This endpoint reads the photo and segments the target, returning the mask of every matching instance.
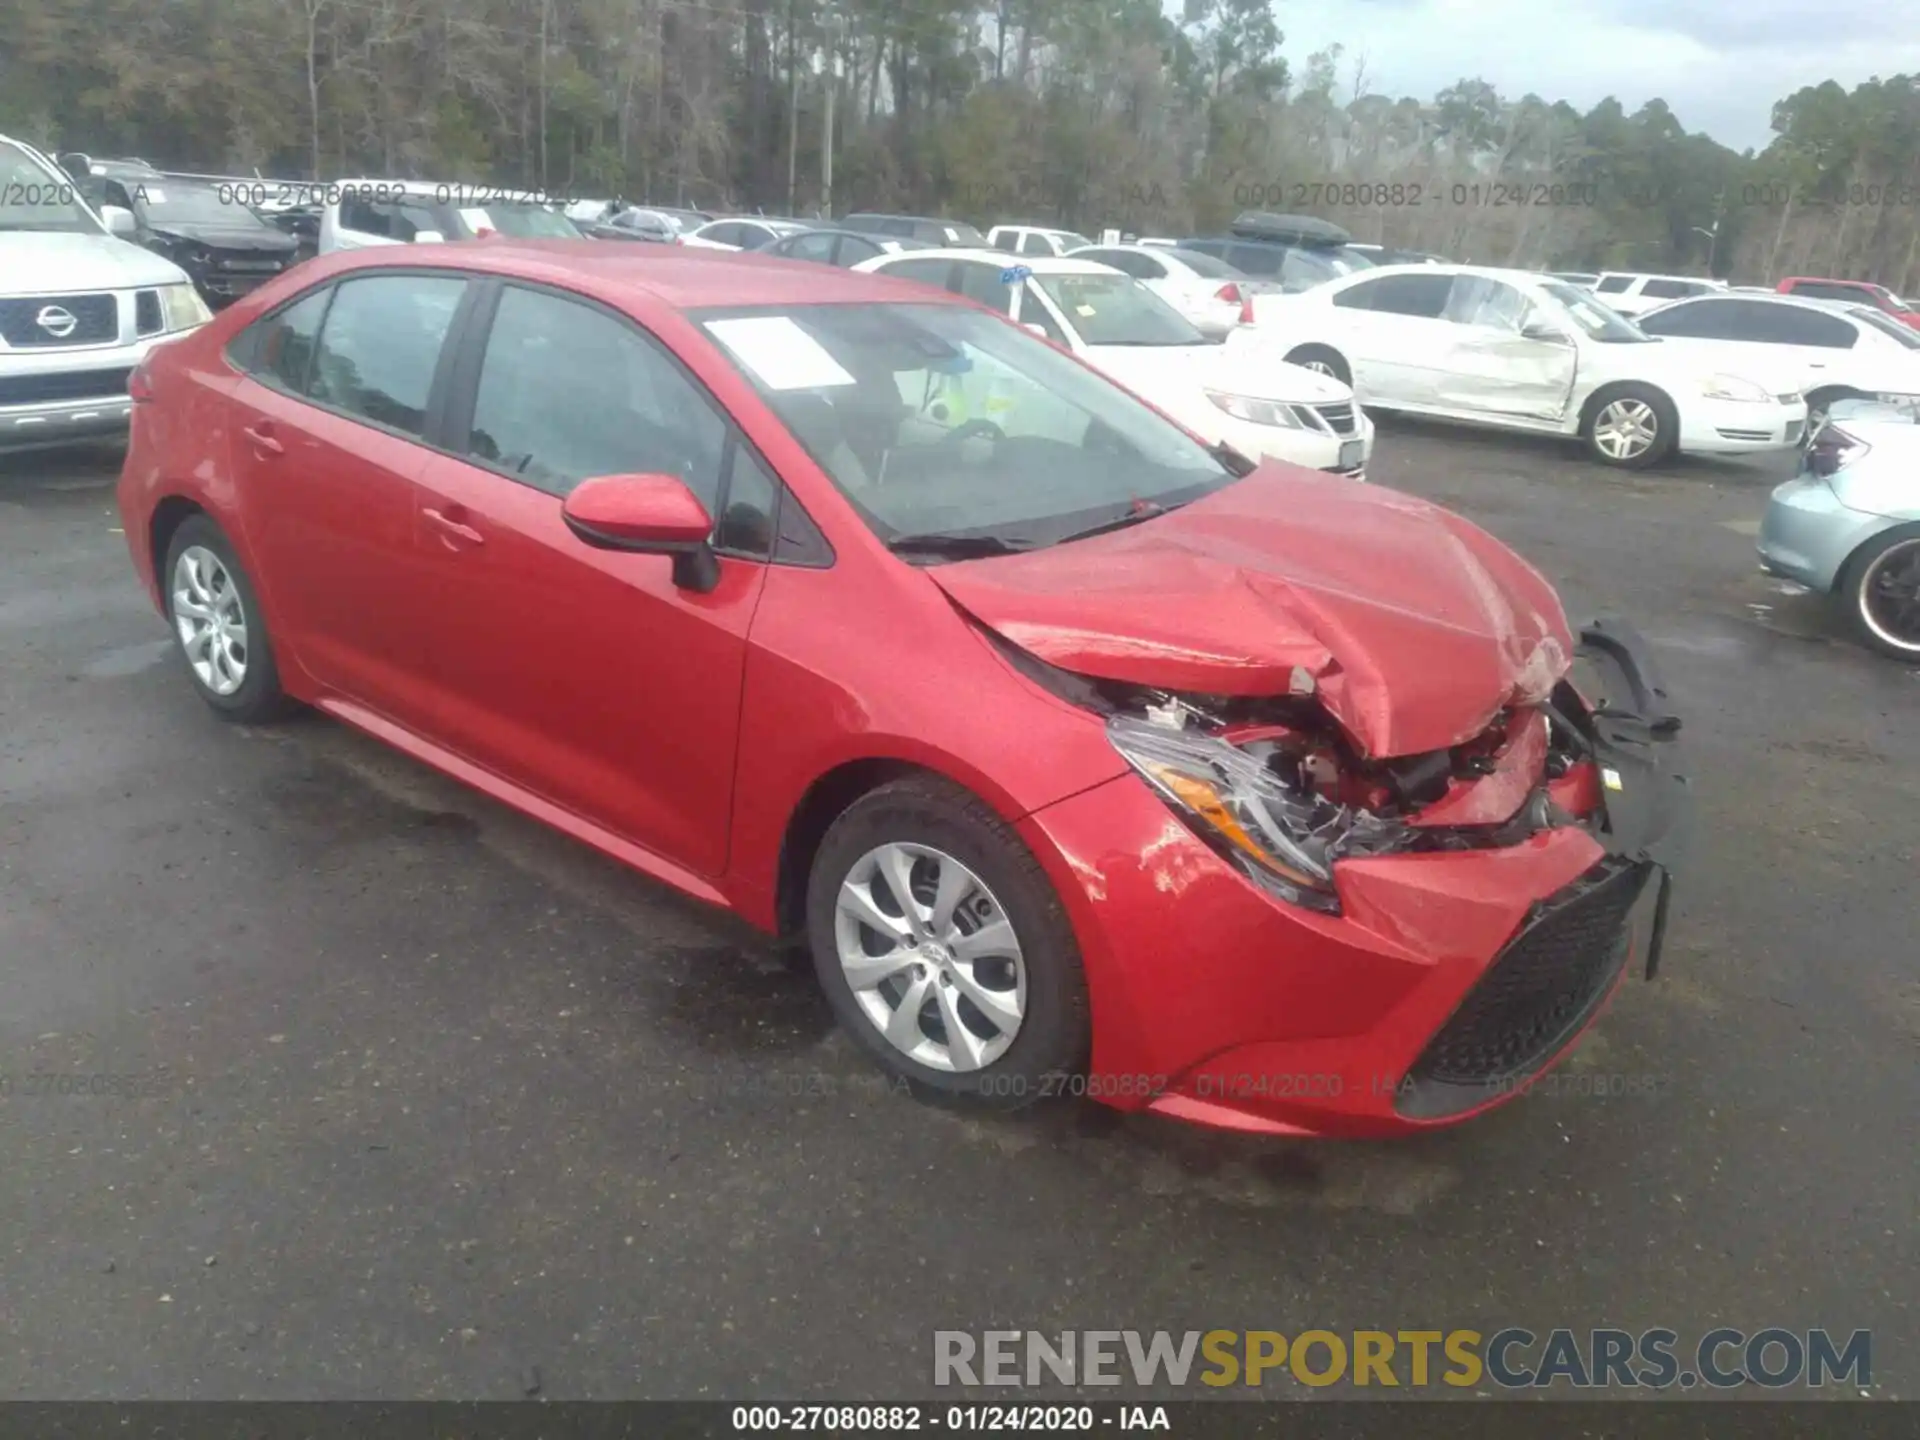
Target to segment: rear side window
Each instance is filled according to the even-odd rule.
[[[1754,333],[1752,325],[1742,323],[1741,302],[1708,300],[1671,307],[1639,318],[1639,327],[1648,334],[1664,337],[1758,340],[1765,337]]]
[[[902,279],[916,281],[946,288],[953,263],[945,258],[934,257],[905,260],[885,266],[882,273]]]
[[[994,248],[1009,252],[1016,251],[1019,238],[1017,232],[1009,230],[996,230],[991,241]]]
[[[994,309],[1004,315],[1010,315],[1013,307],[1014,286],[1003,282],[1000,277],[1001,272],[984,264],[962,262],[957,268],[958,274],[952,288],[965,297]]]
[[[1019,253],[1031,256],[1036,255],[1045,256],[1053,254],[1053,247],[1046,237],[1036,232],[1029,232],[1021,242]]]
[[[1631,287],[1633,277],[1622,275],[1608,275],[1602,277],[1594,287],[1596,293],[1623,293]]]
[[[563,497],[584,479],[611,474],[671,474],[680,477],[711,511],[716,503],[727,436],[726,423],[666,354],[624,321],[586,304],[510,285],[502,294],[489,334],[466,449],[475,459],[546,492]]]
[[[1352,285],[1334,298],[1332,304],[1345,308],[1358,308],[1418,318],[1440,319],[1446,313],[1454,282],[1449,275],[1406,274],[1386,276]]]
[[[304,394],[310,376],[316,343],[333,289],[328,286],[255,323],[239,337],[229,352],[234,361],[255,377],[295,394]]]
[[[345,280],[337,286],[320,335],[308,394],[317,400],[377,424],[417,437],[423,433],[427,406],[440,353],[467,283],[462,278],[391,275]]]
[[[1266,279],[1278,279],[1289,253],[1280,248],[1235,243],[1227,252],[1224,258],[1232,265],[1246,275]]]
[[[1653,278],[1646,281],[1641,292],[1645,297],[1660,299],[1677,299],[1699,294],[1711,287],[1699,282],[1675,279]]]

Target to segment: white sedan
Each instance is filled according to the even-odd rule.
[[[1644,469],[1675,453],[1734,454],[1790,449],[1804,436],[1809,412],[1797,368],[1757,358],[1717,360],[1654,339],[1583,290],[1531,272],[1456,265],[1418,265],[1375,268],[1285,297],[1264,297],[1259,332],[1283,341],[1286,358],[1351,383],[1362,402],[1373,407],[1510,429],[1579,437],[1602,464]]]
[[[1216,257],[1189,250],[1180,250],[1139,243],[1092,246],[1071,252],[1073,258],[1104,264],[1131,276],[1176,309],[1206,335],[1217,338],[1254,319],[1253,295],[1278,288],[1256,281]]]
[[[813,228],[804,222],[754,217],[731,217],[714,220],[700,226],[682,237],[681,243],[690,247],[737,251],[759,249],[789,235]]]
[[[1276,350],[1241,331],[1216,344],[1137,281],[1109,267],[1076,257],[1014,257],[988,250],[950,249],[876,257],[852,268],[928,283],[981,302],[1078,355],[1210,443],[1225,443],[1251,458],[1269,457],[1362,480],[1372,447],[1374,428],[1345,382],[1287,363]]]

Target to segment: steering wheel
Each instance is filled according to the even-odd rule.
[[[964,422],[947,433],[942,439],[942,444],[955,445],[969,439],[985,439],[996,445],[1006,439],[1005,432],[996,423],[980,418],[975,418]]]

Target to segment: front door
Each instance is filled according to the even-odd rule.
[[[677,474],[717,516],[724,480],[770,483],[717,407],[660,344],[625,317],[558,292],[507,285],[493,314],[467,420],[460,402],[451,411],[459,456],[435,456],[421,476],[413,537],[440,597],[421,634],[436,705],[435,731],[451,749],[527,789],[701,875],[724,870],[748,627],[764,581],[764,563],[723,556],[718,588],[701,594],[676,587],[669,557],[597,550],[579,541],[563,523],[562,499],[580,480],[608,474]]]
[[[1438,378],[1439,403],[1448,408],[1493,418],[1556,422],[1565,415],[1573,387],[1578,352],[1570,334],[1551,339],[1521,333],[1539,312],[1524,293],[1506,282],[1485,276],[1457,275],[1444,317],[1449,329],[1449,352]]]

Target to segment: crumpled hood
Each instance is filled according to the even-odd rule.
[[[1033,552],[944,565],[926,571],[954,602],[985,626],[1050,664],[1085,675],[1174,691],[1239,696],[1297,693],[1310,688],[1365,753],[1377,757],[1411,755],[1461,744],[1482,733],[1502,707],[1542,700],[1569,667],[1574,646],[1562,608],[1547,581],[1505,546],[1460,516],[1398,492],[1269,461],[1248,478],[1165,516],[1129,528]]]
[[[1338,380],[1284,361],[1282,351],[1271,344],[1236,338],[1237,330],[1224,343],[1170,346],[1090,346],[1087,357],[1100,368],[1140,393],[1150,395],[1155,383],[1177,378],[1194,385],[1227,393],[1292,404],[1323,404],[1351,401],[1352,389]]]

